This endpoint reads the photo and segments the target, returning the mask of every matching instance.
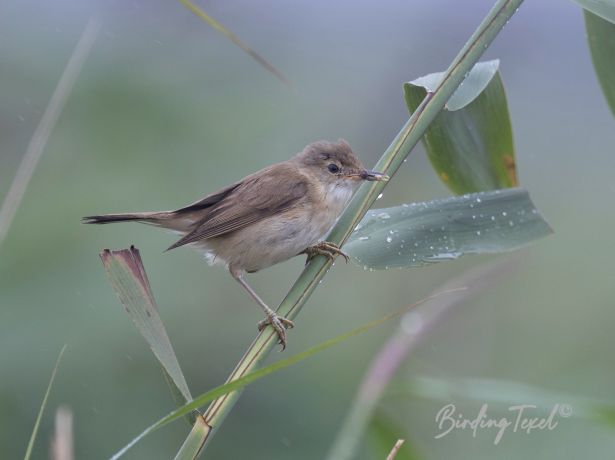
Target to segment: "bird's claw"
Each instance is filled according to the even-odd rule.
[[[276,332],[278,336],[278,342],[282,347],[281,351],[285,350],[286,344],[286,329],[294,328],[294,322],[282,316],[272,313],[274,314],[269,315],[258,323],[258,330],[261,331],[265,328],[270,325]]]
[[[333,262],[337,255],[344,257],[346,263],[348,263],[349,259],[348,255],[343,252],[338,245],[330,242],[323,241],[316,244],[307,248],[303,251],[307,256],[306,264],[310,262],[314,257],[318,255],[322,255],[328,258]]]

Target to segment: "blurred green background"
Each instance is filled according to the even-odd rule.
[[[290,91],[219,34],[174,1],[88,2],[3,1],[0,7],[0,198],[6,193],[29,140],[89,16],[97,13],[104,25],[49,143],[0,252],[0,459],[22,456],[55,359],[63,343],[68,344],[35,450],[35,458],[47,458],[55,408],[62,403],[74,411],[77,458],[106,458],[147,425],[174,408],[158,364],[129,320],[107,282],[97,253],[103,248],[139,247],[163,318],[194,395],[221,384],[253,338],[260,311],[224,270],[208,267],[197,252],[184,249],[162,253],[175,237],[158,230],[133,224],[98,227],[81,226],[80,216],[108,212],[168,209],[184,205],[270,163],[285,160],[312,140],[346,138],[367,165],[374,164],[407,118],[401,83],[434,71],[444,70],[493,2],[444,0],[361,2],[214,1],[203,4],[205,10],[236,33],[285,73],[294,86]],[[561,392],[613,401],[614,298],[615,273],[612,267],[615,181],[615,124],[598,85],[589,56],[581,10],[566,0],[545,0],[525,3],[483,58],[499,58],[511,113],[520,179],[556,233],[522,251],[519,270],[442,319],[403,366],[395,381],[398,387],[413,377],[507,379]],[[206,452],[205,458],[321,459],[333,441],[368,363],[397,325],[389,324],[249,386]],[[290,335],[285,357],[421,298],[445,281],[493,257],[468,257],[415,270],[365,272],[357,266],[337,264],[311,299]],[[573,417],[562,421],[554,431],[508,434],[494,447],[492,433],[459,431],[437,440],[434,418],[443,403],[390,394],[381,403],[406,430],[400,434],[424,459],[457,458],[489,459],[610,458],[615,448],[613,430]],[[447,196],[419,146],[391,183],[378,207]],[[254,288],[275,306],[301,271],[302,257],[249,277]],[[187,433],[186,423],[178,422],[140,443],[126,458],[172,458]],[[356,458],[375,458],[366,444]],[[480,404],[471,403],[467,413],[477,413]]]

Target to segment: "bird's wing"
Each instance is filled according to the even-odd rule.
[[[280,182],[278,175],[256,174],[246,178],[230,191],[218,202],[210,208],[208,213],[201,221],[197,222],[193,230],[171,246],[168,250],[200,240],[220,236],[242,228],[288,209],[305,198],[308,191],[308,186],[305,178],[299,177],[294,181],[285,180]]]
[[[200,200],[193,203],[185,207],[172,211],[176,214],[189,213],[211,207],[221,201],[243,183],[239,181],[221,189],[218,191],[213,193],[206,196]]]

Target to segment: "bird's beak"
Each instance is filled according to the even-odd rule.
[[[367,181],[388,181],[390,176],[381,173],[369,170],[349,170],[341,173],[341,175],[347,177],[355,179],[359,179]]]
[[[369,170],[363,170],[361,171],[360,171],[356,174],[360,179],[368,181],[388,181],[390,177],[386,175],[381,173]]]

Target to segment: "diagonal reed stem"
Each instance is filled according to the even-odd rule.
[[[428,127],[477,61],[524,0],[498,0],[446,71],[442,80],[434,92],[428,94],[406,123],[379,160],[374,169],[391,176],[398,170],[410,152],[419,141]],[[327,258],[320,256],[313,259],[303,271],[278,308],[278,313],[290,319],[295,318],[318,284],[330,268],[331,263]],[[347,239],[386,185],[386,182],[371,182],[361,186],[329,235],[327,240],[341,246]],[[258,335],[239,362],[227,381],[236,380],[257,367],[275,346],[277,336],[269,326]],[[204,415],[207,424],[211,427],[205,445],[212,439],[211,435],[221,424],[240,396],[240,391],[235,391],[219,398],[210,405]]]

